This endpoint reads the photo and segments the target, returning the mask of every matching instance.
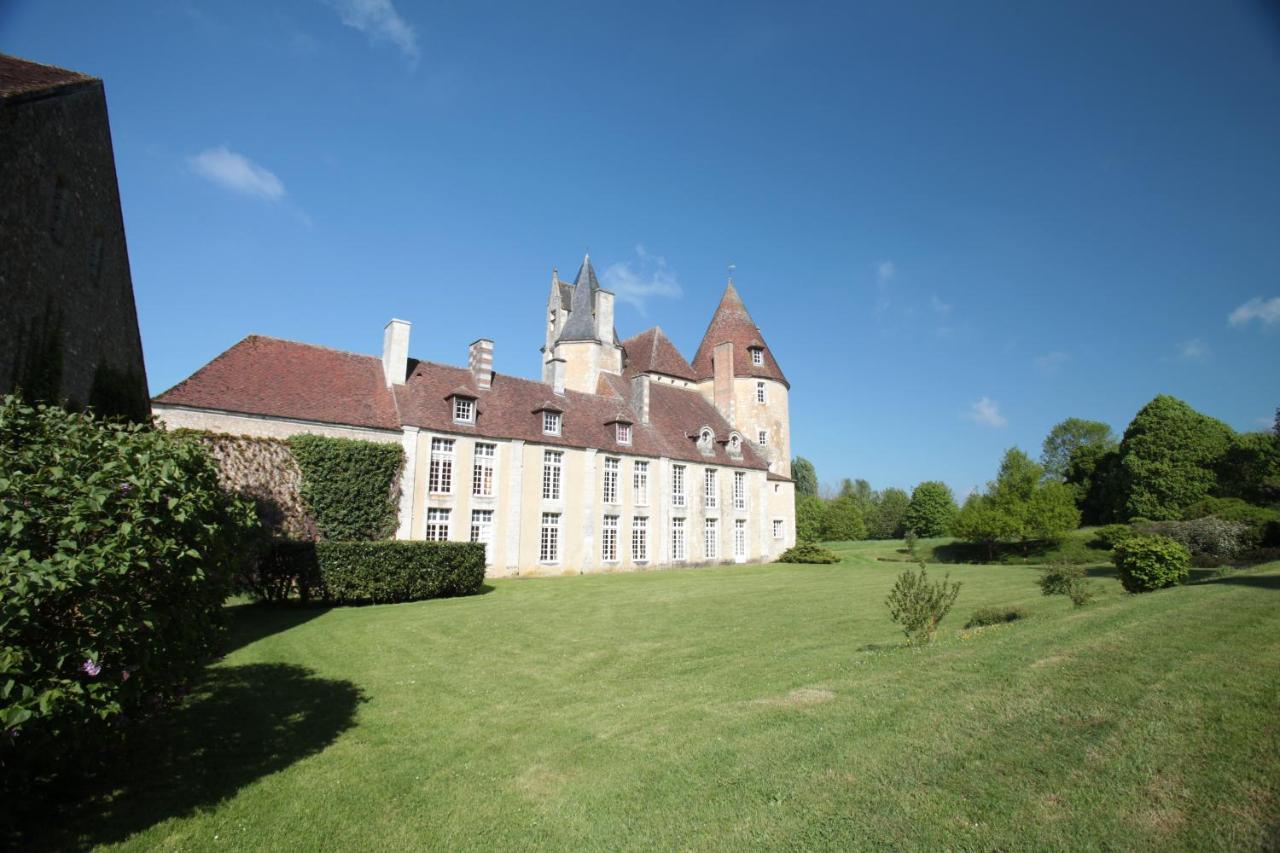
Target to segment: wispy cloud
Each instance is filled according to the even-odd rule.
[[[877,298],[875,308],[876,318],[880,319],[891,306],[892,300],[890,283],[896,274],[896,267],[892,261],[886,260],[878,263],[875,268],[876,272],[876,278]]]
[[[953,306],[944,302],[935,294],[930,296],[930,306],[934,313],[941,317],[945,317],[950,314]]]
[[[398,48],[411,64],[417,62],[419,55],[416,30],[399,13],[391,0],[326,0],[338,13],[343,23],[365,34],[371,42],[387,42]]]
[[[1238,306],[1228,317],[1229,324],[1233,326],[1244,326],[1255,320],[1263,325],[1270,326],[1280,323],[1280,297],[1265,299],[1261,297],[1255,297]]]
[[[1007,419],[1000,413],[998,403],[983,395],[978,401],[973,403],[965,414],[966,418],[979,425],[997,428],[1001,428],[1007,425]]]
[[[1053,374],[1058,372],[1065,363],[1069,361],[1070,357],[1068,353],[1060,351],[1053,351],[1033,358],[1033,362],[1035,369],[1044,374]]]
[[[665,257],[649,253],[642,244],[635,247],[636,260],[614,263],[605,269],[601,277],[603,286],[614,293],[617,300],[632,305],[643,315],[647,313],[647,301],[652,298],[678,298],[682,296],[682,289],[676,274],[669,269]]]
[[[252,196],[271,202],[279,202],[285,195],[285,187],[279,178],[269,170],[254,163],[246,157],[228,149],[225,145],[205,150],[187,161],[195,173],[225,188],[241,194]]]
[[[1181,361],[1202,363],[1208,360],[1211,354],[1210,347],[1201,339],[1195,338],[1178,344],[1178,357]]]

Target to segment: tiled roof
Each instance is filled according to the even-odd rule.
[[[789,385],[759,329],[751,318],[734,285],[729,282],[692,363],[692,368],[698,379],[709,379],[713,377],[713,353],[716,346],[725,342],[732,342],[734,346],[734,376],[752,377],[776,380]],[[752,365],[749,349],[757,346],[763,350],[763,365]]]
[[[697,380],[693,369],[659,327],[656,326],[625,341],[622,345],[626,354],[627,374],[654,372],[691,381]]]
[[[53,66],[33,62],[5,54],[0,54],[0,99],[39,92],[77,83],[98,82],[96,78],[73,71]]]
[[[394,430],[401,428],[390,389],[386,388],[380,358],[251,334],[208,363],[187,379],[156,397],[155,403]],[[448,406],[441,393],[439,406]]]

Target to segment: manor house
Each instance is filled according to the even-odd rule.
[[[510,377],[494,371],[494,342],[483,338],[470,345],[466,368],[409,358],[410,323],[393,319],[385,326],[381,358],[251,334],[152,402],[154,413],[168,426],[272,438],[307,433],[403,444],[406,462],[401,481],[398,538],[485,542],[490,575],[538,575],[770,560],[794,543],[794,494],[790,477],[789,384],[730,280],[691,364],[657,326],[623,341],[614,328],[614,294],[600,287],[588,256],[571,285],[552,275],[541,361],[542,382]]]

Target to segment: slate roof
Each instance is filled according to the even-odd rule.
[[[12,98],[44,92],[75,84],[90,83],[101,83],[98,79],[78,72],[26,60],[6,54],[0,54],[0,101]]]
[[[692,363],[692,367],[698,379],[711,379],[714,374],[712,361],[715,347],[723,342],[732,342],[734,346],[734,376],[772,379],[789,385],[759,329],[750,316],[733,283],[729,282]],[[753,346],[763,349],[763,365],[753,365],[749,351]]]
[[[600,288],[596,275],[588,257],[586,255],[573,284],[569,319],[560,334],[558,341],[585,341],[598,340],[594,315],[595,301],[595,294]]]
[[[626,356],[626,372],[629,374],[654,372],[696,382],[696,377],[693,369],[659,327],[655,326],[628,339],[622,343]]]

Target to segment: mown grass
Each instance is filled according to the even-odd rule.
[[[1083,609],[1039,594],[1034,568],[1007,566],[930,567],[964,583],[960,599],[932,648],[908,650],[882,603],[901,565],[885,562],[896,542],[837,545],[844,561],[830,566],[753,566],[540,580],[493,581],[487,594],[465,599],[319,611],[235,607],[235,650],[210,670],[205,688],[130,756],[113,776],[49,816],[31,846],[117,843],[128,849],[712,848],[1237,849],[1277,844],[1280,805],[1280,566],[1142,596],[1129,596],[1099,569],[1099,599]],[[1029,618],[976,631],[959,628],[978,606],[1024,606]]]

